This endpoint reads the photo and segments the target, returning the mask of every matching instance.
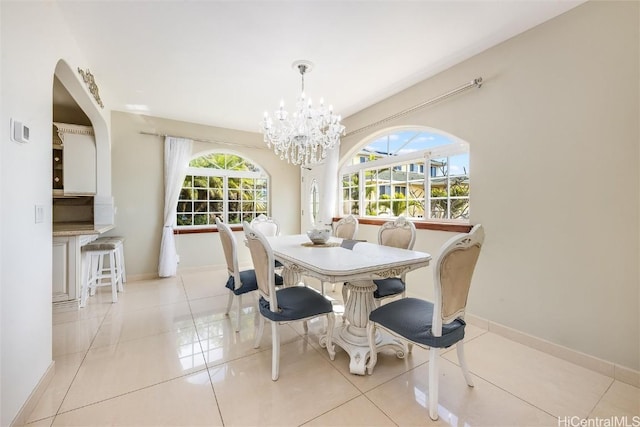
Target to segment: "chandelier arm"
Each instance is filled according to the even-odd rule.
[[[341,123],[341,115],[334,115],[331,106],[327,109],[322,100],[318,108],[314,109],[309,102],[305,102],[304,87],[304,74],[312,69],[313,64],[308,61],[296,61],[293,66],[299,70],[301,77],[301,86],[302,92],[296,103],[296,110],[290,115],[285,111],[282,104],[275,114],[276,120],[272,120],[267,112],[261,125],[267,147],[272,147],[276,155],[290,163],[303,166],[320,162],[326,158],[327,150],[339,145],[340,138],[345,132],[345,128]]]

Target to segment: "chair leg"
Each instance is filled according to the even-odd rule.
[[[122,283],[126,283],[126,270],[124,260],[124,254],[123,247],[122,245],[119,249],[119,253],[121,261],[120,265],[121,267]]]
[[[242,295],[237,295],[237,302],[238,300],[237,306],[236,325],[235,331],[239,333],[240,327],[241,314],[242,306]]]
[[[434,421],[438,419],[438,397],[439,371],[438,367],[439,357],[438,348],[430,347],[429,366],[429,381],[428,379],[429,388],[428,392],[429,396],[429,416]]]
[[[124,276],[123,259],[121,250],[121,246],[116,249],[115,256],[116,264],[116,274],[118,282],[118,292],[124,292],[123,285],[124,281],[126,280]]]
[[[116,272],[115,255],[115,251],[111,251],[109,255],[109,260],[110,276],[112,292],[112,302],[115,303],[118,301],[117,290],[118,292],[118,280],[116,277]]]
[[[231,291],[230,291],[228,299],[227,306],[225,314],[226,315],[228,316],[231,309],[234,298],[234,293]]]
[[[264,316],[260,315],[260,318],[258,326],[256,333],[254,344],[254,348],[259,348],[263,333],[264,329],[265,320]]]
[[[375,336],[376,332],[375,324],[371,320],[367,324],[367,334],[369,346],[369,360],[366,366],[368,375],[371,375],[375,366],[377,362],[377,352]]]
[[[90,254],[83,252],[81,265],[82,269],[82,278],[81,285],[82,285],[80,302],[79,307],[81,308],[85,307],[87,302],[89,291],[91,276],[91,268],[90,263],[92,258]]]
[[[101,286],[101,280],[100,276],[102,275],[103,271],[103,255],[100,254],[96,255],[92,255],[92,260],[91,267],[93,270],[92,274],[94,275],[94,279],[91,282],[90,295],[94,297],[97,287]],[[94,261],[97,256],[97,268],[95,264],[94,266]]]
[[[279,330],[279,326],[277,322],[271,322],[272,326],[272,380],[277,382],[279,375],[279,361],[280,347]]]
[[[468,367],[465,356],[464,349],[464,345],[463,341],[459,341],[456,345],[456,349],[459,362],[465,379],[469,387],[475,387],[470,373]]]

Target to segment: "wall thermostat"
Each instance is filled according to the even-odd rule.
[[[19,143],[25,143],[29,142],[29,128],[22,123],[11,119],[11,124],[10,129],[11,135],[11,139]]]

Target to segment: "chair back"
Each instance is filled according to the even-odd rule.
[[[234,276],[235,286],[236,289],[241,286],[240,274],[238,264],[236,244],[236,240],[230,227],[224,223],[217,217],[215,219],[223,249],[229,275]]]
[[[265,236],[258,230],[253,228],[246,220],[243,224],[243,228],[247,241],[247,245],[250,251],[260,295],[270,302],[270,311],[277,311],[277,302],[274,277],[274,257],[272,249]]]
[[[272,218],[267,216],[263,214],[261,214],[253,219],[250,224],[253,229],[256,229],[266,236],[275,236],[279,235],[280,227],[278,222]]]
[[[334,236],[344,239],[351,240],[355,238],[357,232],[358,226],[358,221],[356,217],[352,215],[348,215],[337,222],[334,229]]]
[[[467,299],[473,274],[484,240],[484,230],[481,224],[476,224],[469,233],[457,235],[453,237],[443,245],[440,256],[436,264],[434,271],[435,299],[433,317],[433,330],[434,336],[441,336],[442,324],[447,324],[458,318],[463,318],[466,309]]]
[[[404,216],[400,216],[394,221],[390,221],[385,223],[380,227],[378,235],[378,243],[381,245],[405,249],[413,249],[416,237],[416,229],[414,223],[407,220]]]

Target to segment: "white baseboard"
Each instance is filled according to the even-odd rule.
[[[464,319],[470,324],[502,336],[511,340],[559,358],[636,387],[640,387],[640,371],[619,365],[551,342],[525,333],[500,324],[471,314],[467,314]]]
[[[53,360],[30,395],[19,411],[10,425],[12,427],[25,425],[28,418],[31,413],[35,408],[39,400],[45,391],[55,374],[55,362]]]

